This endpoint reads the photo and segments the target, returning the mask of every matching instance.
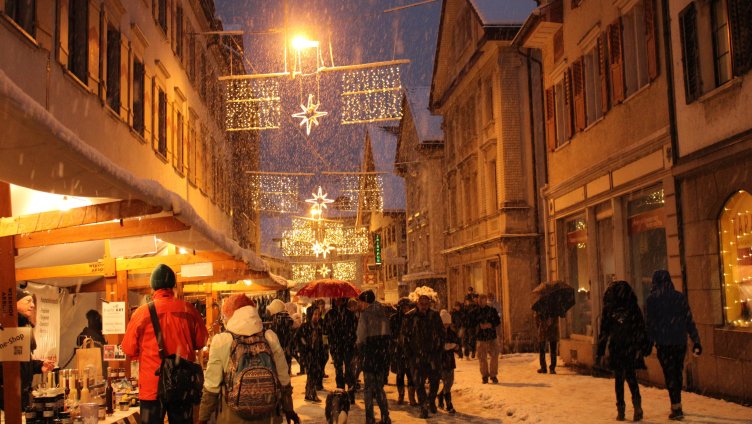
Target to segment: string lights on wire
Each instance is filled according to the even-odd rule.
[[[292,280],[298,283],[307,282],[319,278],[331,278],[348,281],[355,281],[357,277],[357,262],[353,260],[347,260],[345,261],[323,262],[299,262],[291,264],[292,270]]]
[[[341,123],[348,124],[369,123],[402,119],[402,90],[399,65],[379,65],[371,67],[366,67],[342,73],[342,114]]]
[[[732,326],[746,328],[752,327],[752,210],[752,196],[745,191],[740,191],[732,197],[724,208],[722,215],[719,236],[722,248],[720,253],[723,260],[723,274],[725,297],[725,303],[724,307],[727,323]]]
[[[281,120],[281,102],[279,80],[273,77],[267,78],[259,78],[251,76],[242,76],[238,77],[227,77],[219,79],[225,82],[226,113],[225,120],[225,126],[227,131],[279,129]]]
[[[300,208],[300,203],[298,197],[301,180],[311,177],[314,174],[296,173],[281,173],[263,172],[260,171],[256,172],[248,172],[249,176],[249,188],[250,200],[252,208],[260,212],[281,213],[298,213]]]

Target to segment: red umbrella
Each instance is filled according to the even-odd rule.
[[[328,298],[351,298],[356,297],[360,294],[360,290],[347,281],[332,279],[319,279],[311,282],[307,284],[297,292],[297,296],[303,296],[311,298],[317,298],[321,297]]]

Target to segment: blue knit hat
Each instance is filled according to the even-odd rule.
[[[150,282],[151,287],[153,290],[166,289],[174,288],[176,284],[176,277],[174,271],[168,266],[164,264],[159,264],[154,270],[151,275]]]

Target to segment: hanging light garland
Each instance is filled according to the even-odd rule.
[[[336,261],[332,262],[300,262],[291,264],[292,270],[292,280],[298,283],[311,281],[317,278],[331,278],[349,281],[356,281],[357,275],[358,265],[356,261]]]
[[[384,65],[374,64],[367,67],[344,72],[342,76],[342,114],[341,123],[348,124],[368,123],[402,119],[402,90],[399,65],[393,64]]]
[[[347,201],[342,201],[337,203],[337,208],[342,211],[346,211],[379,212],[383,211],[383,189],[384,185],[382,172],[323,172],[322,174],[330,177],[332,182],[342,187],[341,192]]]
[[[259,130],[274,129],[280,128],[281,118],[281,103],[279,81],[277,77],[236,76],[219,78],[225,83],[225,95],[226,103],[225,126],[227,131]]]
[[[253,209],[260,212],[281,213],[298,213],[300,208],[300,203],[298,199],[299,188],[301,180],[313,176],[313,174],[299,173],[279,173],[256,171],[258,172],[248,172],[249,176],[248,180],[249,184],[249,200]]]

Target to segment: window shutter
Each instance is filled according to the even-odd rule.
[[[658,77],[658,55],[657,48],[656,25],[656,0],[644,0],[644,18],[646,49],[648,74],[651,81]]]
[[[580,131],[586,127],[586,115],[585,88],[584,65],[584,61],[582,57],[574,63],[572,68],[573,90],[574,101],[575,123],[575,130]]]
[[[701,92],[701,82],[700,77],[697,31],[696,21],[697,17],[696,8],[694,3],[690,3],[679,15],[679,19],[680,37],[682,49],[682,58],[684,77],[685,98],[688,105],[699,97]]]
[[[607,46],[606,36],[603,33],[598,39],[598,47],[599,73],[601,88],[601,109],[604,114],[608,112],[609,106],[609,89],[608,78],[609,68],[606,44]]]
[[[554,88],[552,87],[545,90],[546,104],[546,112],[545,116],[546,124],[546,135],[547,145],[550,151],[556,150],[556,134],[555,103]]]
[[[608,27],[608,43],[612,99],[614,104],[622,102],[625,98],[623,59],[622,38],[622,25],[621,18],[617,18],[617,20]]]
[[[738,76],[743,75],[752,68],[752,1],[748,0],[728,0],[728,10],[731,40],[733,69],[733,75]]]
[[[570,68],[565,70],[564,77],[565,106],[566,132],[566,138],[571,139],[576,132],[576,129],[574,125],[574,111],[572,87],[572,70]]]

